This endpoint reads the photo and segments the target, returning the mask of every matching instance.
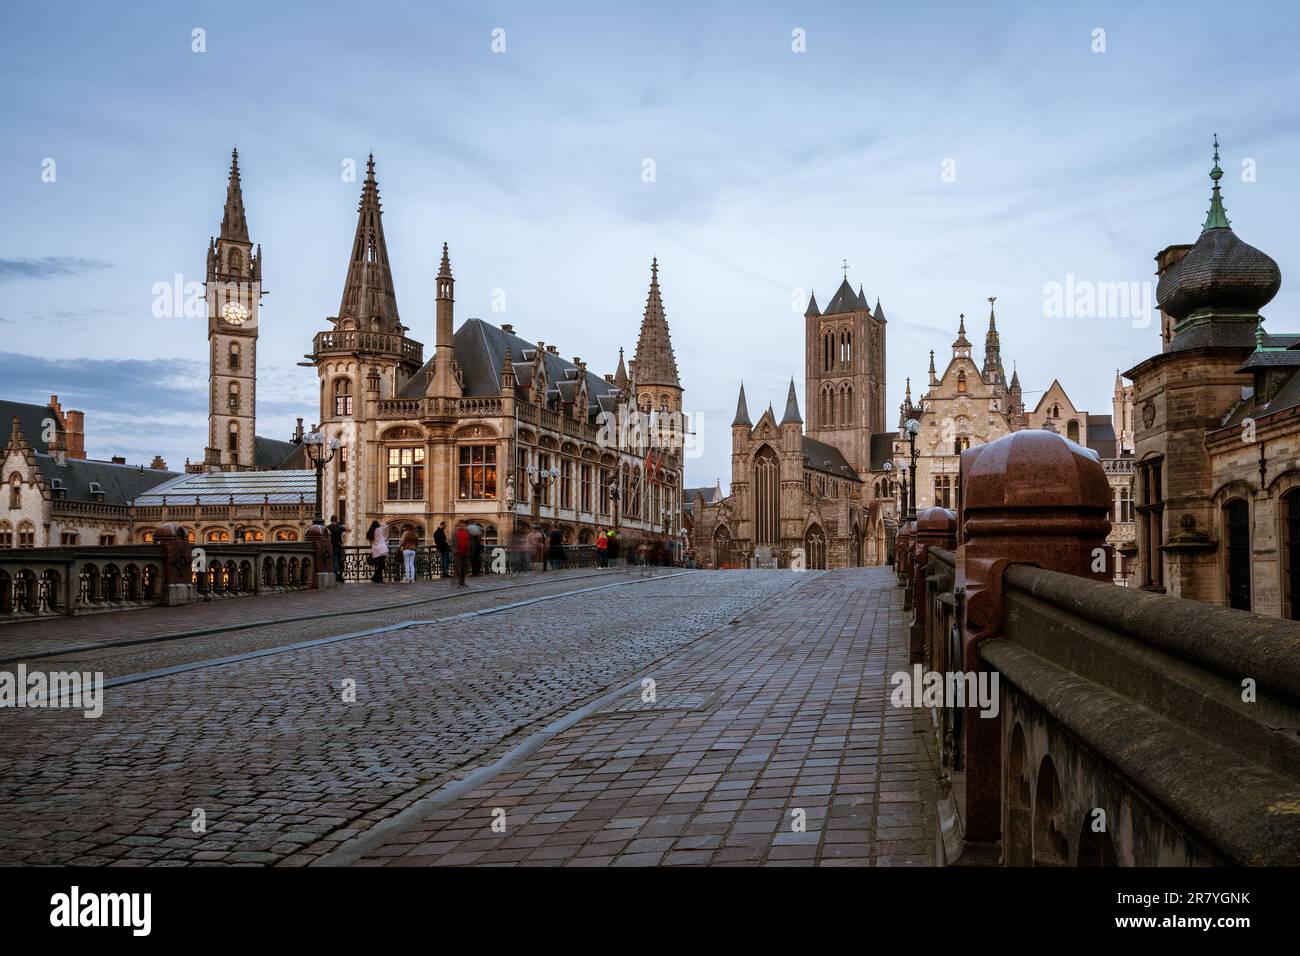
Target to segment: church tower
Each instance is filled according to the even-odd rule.
[[[249,469],[255,467],[256,369],[256,349],[262,288],[262,262],[260,246],[255,251],[249,237],[242,195],[237,151],[233,149],[224,210],[219,236],[210,239],[205,282],[210,350],[209,395],[209,441],[205,453],[205,466],[212,470]]]
[[[637,390],[637,404],[643,410],[677,412],[682,410],[682,390],[658,282],[656,257],[652,262],[651,281],[632,368],[632,380]]]
[[[845,278],[823,312],[813,294],[805,313],[805,404],[808,416],[807,435],[837,447],[861,476],[870,470],[871,434],[885,432],[885,317],[878,300],[873,314],[862,289],[854,292]]]

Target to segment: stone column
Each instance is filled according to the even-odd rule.
[[[165,523],[155,528],[154,543],[162,551],[160,588],[160,604],[171,606],[192,603],[197,599],[196,589],[192,581],[192,547],[187,536],[177,523]]]
[[[991,670],[980,657],[979,645],[1001,634],[1003,615],[1003,576],[1009,565],[1025,564],[1102,581],[1108,580],[1106,537],[1110,528],[1111,492],[1101,463],[1090,452],[1052,432],[1026,429],[964,452],[960,458],[964,508],[960,517],[963,543],[957,552],[955,589],[962,614],[963,669],[975,675]],[[978,706],[968,705],[963,714],[962,768],[965,773],[965,827],[967,841],[993,843],[1000,838],[1001,718],[980,718]]]

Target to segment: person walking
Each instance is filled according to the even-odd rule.
[[[375,519],[367,530],[366,537],[370,547],[370,560],[374,569],[371,579],[374,584],[382,584],[384,564],[388,555],[388,547],[381,523]]]
[[[340,521],[337,515],[333,515],[327,529],[330,536],[333,558],[333,567],[336,583],[341,584],[343,580],[343,536],[347,529]]]
[[[450,566],[451,548],[446,532],[446,521],[439,523],[434,535],[434,541],[439,557],[439,578],[446,578],[451,576]]]
[[[466,587],[465,579],[467,568],[469,562],[471,545],[469,531],[463,526],[454,531],[454,552],[457,578],[459,587]]]
[[[608,542],[604,530],[602,529],[597,532],[596,543],[598,566],[603,569],[607,567],[608,549]]]
[[[419,539],[412,524],[407,524],[400,539],[399,546],[404,560],[404,570],[402,583],[415,583],[415,560]]]
[[[541,532],[537,529],[532,529],[528,536],[528,542],[529,564],[531,569],[531,563],[535,561],[540,563],[540,570],[546,570],[545,555],[544,551],[545,541]]]
[[[563,536],[562,532],[559,528],[555,528],[550,532],[549,543],[549,558],[553,569],[558,570],[562,569],[564,560],[563,541]]]

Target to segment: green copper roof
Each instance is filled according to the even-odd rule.
[[[1214,165],[1209,175],[1213,182],[1211,205],[1202,231],[1214,228],[1229,228],[1230,224],[1223,206],[1219,182],[1223,175],[1223,171],[1219,165],[1219,146],[1216,133],[1214,140]]]

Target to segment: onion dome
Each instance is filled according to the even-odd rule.
[[[1278,292],[1281,280],[1279,267],[1271,257],[1239,239],[1231,228],[1223,206],[1219,182],[1223,175],[1219,162],[1218,142],[1216,136],[1213,167],[1209,175],[1213,182],[1211,205],[1200,237],[1182,260],[1164,274],[1158,284],[1157,299],[1161,309],[1178,321],[1193,316],[1202,316],[1206,318],[1255,316]]]

